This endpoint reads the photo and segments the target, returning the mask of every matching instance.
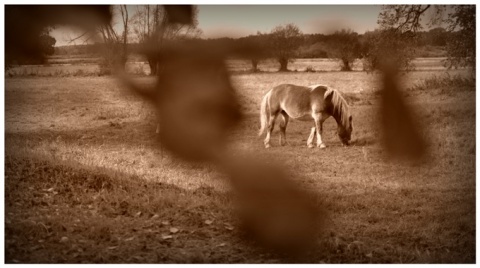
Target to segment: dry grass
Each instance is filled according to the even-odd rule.
[[[223,175],[212,166],[184,163],[162,151],[156,144],[154,116],[149,106],[133,96],[124,93],[114,79],[109,77],[85,78],[24,78],[6,79],[6,148],[6,262],[36,263],[41,262],[94,263],[219,262],[228,263],[293,262],[284,257],[265,251],[242,241],[238,227],[231,231],[224,227],[237,222],[230,203],[230,194]],[[232,146],[246,153],[260,154],[283,163],[297,175],[296,179],[304,187],[318,192],[329,213],[326,235],[319,237],[318,247],[308,254],[304,262],[351,263],[474,263],[475,257],[475,90],[456,91],[442,87],[419,90],[406,90],[407,100],[417,110],[430,146],[428,162],[412,164],[387,161],[380,145],[377,119],[377,76],[358,72],[338,72],[306,73],[279,73],[238,74],[232,77],[247,115],[245,121],[232,134]],[[324,139],[328,147],[324,150],[306,148],[306,140],[311,123],[292,121],[287,130],[288,147],[277,147],[278,132],[274,132],[274,148],[264,151],[262,140],[256,136],[258,128],[257,112],[260,99],[267,90],[280,83],[313,84],[328,84],[343,91],[352,106],[354,118],[354,146],[343,148],[335,134],[335,125],[332,119],[326,121]],[[441,75],[436,71],[410,73],[403,77],[406,89],[428,78]],[[138,78],[144,83],[152,83],[151,78]],[[171,226],[180,229],[178,233],[170,233]]]

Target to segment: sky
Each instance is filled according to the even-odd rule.
[[[381,6],[369,5],[276,5],[270,6],[266,5],[250,6],[233,5],[229,6],[224,5],[220,6],[211,5],[209,6],[199,6],[199,27],[203,32],[205,38],[212,38],[224,36],[233,37],[239,37],[254,34],[258,31],[267,32],[279,24],[294,23],[305,33],[328,33],[335,30],[348,27],[359,33],[363,33],[368,30],[373,30],[377,25],[377,19]]]
[[[328,33],[343,28],[350,28],[359,33],[363,33],[369,30],[374,30],[377,26],[377,20],[379,12],[381,8],[379,5],[200,5],[198,15],[199,27],[203,33],[203,38],[207,38],[230,37],[235,38],[257,33],[257,31],[264,32],[268,32],[277,25],[289,23],[294,23],[301,29],[303,33]],[[66,27],[58,27],[50,33],[57,41],[56,46],[68,45],[70,40],[82,33]],[[135,12],[136,7],[132,5],[128,7],[130,15]],[[73,43],[80,44],[84,42],[80,39]]]

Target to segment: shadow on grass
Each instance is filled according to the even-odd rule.
[[[49,160],[30,157],[14,157],[6,155],[6,172],[5,191],[6,223],[5,234],[7,263],[123,263],[178,262],[182,263],[201,262],[241,262],[238,256],[238,247],[242,247],[241,242],[232,232],[224,229],[223,225],[233,221],[228,195],[216,192],[206,186],[190,192],[171,185],[146,181],[137,177],[106,169],[89,167],[72,162],[55,163]],[[220,245],[229,241],[239,245],[229,248]],[[205,224],[205,220],[213,220],[210,225]]]
[[[115,146],[119,145],[128,146],[158,146],[157,137],[154,124],[143,120],[134,122],[116,122],[110,121],[103,125],[92,128],[85,128],[81,130],[76,129],[70,130],[65,130],[45,129],[40,131],[10,132],[7,128],[5,134],[6,145],[8,145],[9,140],[18,139],[32,142],[49,141],[61,140],[66,143],[79,144],[102,145],[106,144]]]

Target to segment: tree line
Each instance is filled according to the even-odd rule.
[[[129,54],[140,52],[146,55],[152,75],[156,75],[159,65],[157,53],[164,47],[173,42],[181,42],[186,40],[212,46],[212,48],[230,48],[232,55],[239,58],[245,58],[250,61],[252,71],[258,71],[259,62],[268,59],[275,59],[279,64],[279,71],[288,71],[288,64],[296,58],[334,58],[339,60],[342,71],[351,71],[355,60],[362,59],[366,70],[378,70],[383,59],[388,58],[399,63],[401,68],[407,70],[411,68],[411,61],[422,48],[433,46],[443,48],[447,57],[446,65],[451,68],[466,67],[475,68],[475,6],[456,6],[447,14],[447,6],[417,5],[384,5],[378,17],[378,29],[363,34],[359,34],[350,29],[342,29],[330,34],[305,34],[294,24],[280,25],[265,33],[258,32],[253,35],[237,38],[202,39],[197,18],[198,10],[194,9],[194,23],[190,25],[167,24],[167,14],[163,6],[139,6],[131,15],[125,5],[113,6],[112,11],[121,22],[121,28],[110,25],[99,26],[95,31],[96,35],[101,36],[101,42],[91,45],[84,46],[85,50],[102,55],[101,67],[109,69],[116,65],[125,65]],[[422,20],[428,10],[434,11],[427,24],[432,25],[443,23],[446,27],[437,27],[427,31],[423,31]],[[51,55],[54,43],[43,31],[41,37],[46,42],[39,42],[45,47],[45,54]],[[57,47],[57,53],[62,53],[62,49]],[[68,49],[63,48],[63,53],[68,53]]]

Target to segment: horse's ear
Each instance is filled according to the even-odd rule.
[[[351,124],[352,120],[352,115],[350,115],[349,117],[349,121]]]

